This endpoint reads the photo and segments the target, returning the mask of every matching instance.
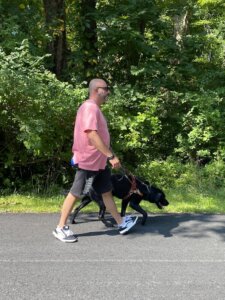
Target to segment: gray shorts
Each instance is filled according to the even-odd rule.
[[[80,169],[78,168],[76,172],[73,184],[70,190],[70,193],[79,198],[85,195],[87,195],[91,187],[95,190],[96,193],[101,194],[108,192],[112,190],[111,177],[111,173],[110,169],[106,166],[105,170],[93,171]]]

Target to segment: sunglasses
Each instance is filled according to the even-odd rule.
[[[106,91],[110,90],[110,87],[108,86],[104,87],[97,87],[97,89],[100,88],[104,89]]]

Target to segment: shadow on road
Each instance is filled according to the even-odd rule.
[[[217,220],[215,215],[205,214],[166,214],[162,215],[153,215],[149,216],[146,225],[144,226],[139,225],[136,231],[136,234],[148,234],[146,233],[154,234],[158,234],[162,235],[167,238],[177,235],[179,236],[197,239],[209,237],[212,233],[218,235],[221,239],[225,240],[225,218]]]
[[[225,218],[216,218],[216,215],[204,214],[153,214],[148,217],[146,224],[143,226],[140,224],[141,216],[132,236],[144,235],[149,234],[155,235],[155,234],[164,236],[165,238],[169,238],[175,236],[179,236],[196,239],[209,237],[212,233],[218,235],[221,239],[225,241]],[[115,228],[108,228],[108,230],[104,224],[102,224],[104,230],[95,232],[88,232],[80,235],[84,236],[111,235],[117,235],[118,233]],[[81,216],[78,218],[77,223],[83,223],[96,221],[100,222],[97,217],[97,214],[94,213]],[[113,220],[107,215],[106,219],[109,225],[111,222],[115,224]]]

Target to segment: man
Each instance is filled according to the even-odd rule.
[[[117,223],[120,234],[125,234],[136,224],[137,218],[126,217],[122,218],[118,212],[111,192],[112,188],[110,177],[110,170],[107,166],[107,162],[109,162],[113,168],[117,169],[121,167],[120,161],[113,153],[110,149],[110,136],[108,130],[107,123],[99,107],[106,101],[109,94],[109,89],[105,81],[101,79],[92,79],[89,85],[89,99],[82,104],[78,110],[74,130],[74,143],[72,149],[74,155],[73,158],[78,167],[71,189],[64,201],[62,208],[60,220],[57,228],[53,231],[53,235],[58,239],[64,242],[76,242],[78,239],[66,224],[68,217],[76,200],[82,196],[83,190],[86,190],[87,184],[89,182],[97,193],[101,194],[107,211],[110,213]]]

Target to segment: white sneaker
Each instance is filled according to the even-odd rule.
[[[121,225],[123,224],[125,220],[127,221],[131,219],[131,221],[133,217],[134,219],[134,216],[128,215],[125,216],[121,219],[123,219],[123,223],[119,225],[117,224],[114,225],[115,228],[120,229]]]
[[[75,234],[68,228],[70,227],[66,225],[62,228],[58,227],[52,232],[55,237],[56,238],[63,242],[71,243],[74,242],[78,241],[77,235],[76,237]]]
[[[126,215],[124,218],[124,220],[128,221],[129,220],[135,218],[134,216],[130,215]]]
[[[125,217],[124,216],[123,222],[120,226],[119,224],[119,231],[121,235],[122,233],[122,235],[126,233],[132,229],[135,225],[138,219],[138,217],[135,217],[133,218],[129,216]]]

